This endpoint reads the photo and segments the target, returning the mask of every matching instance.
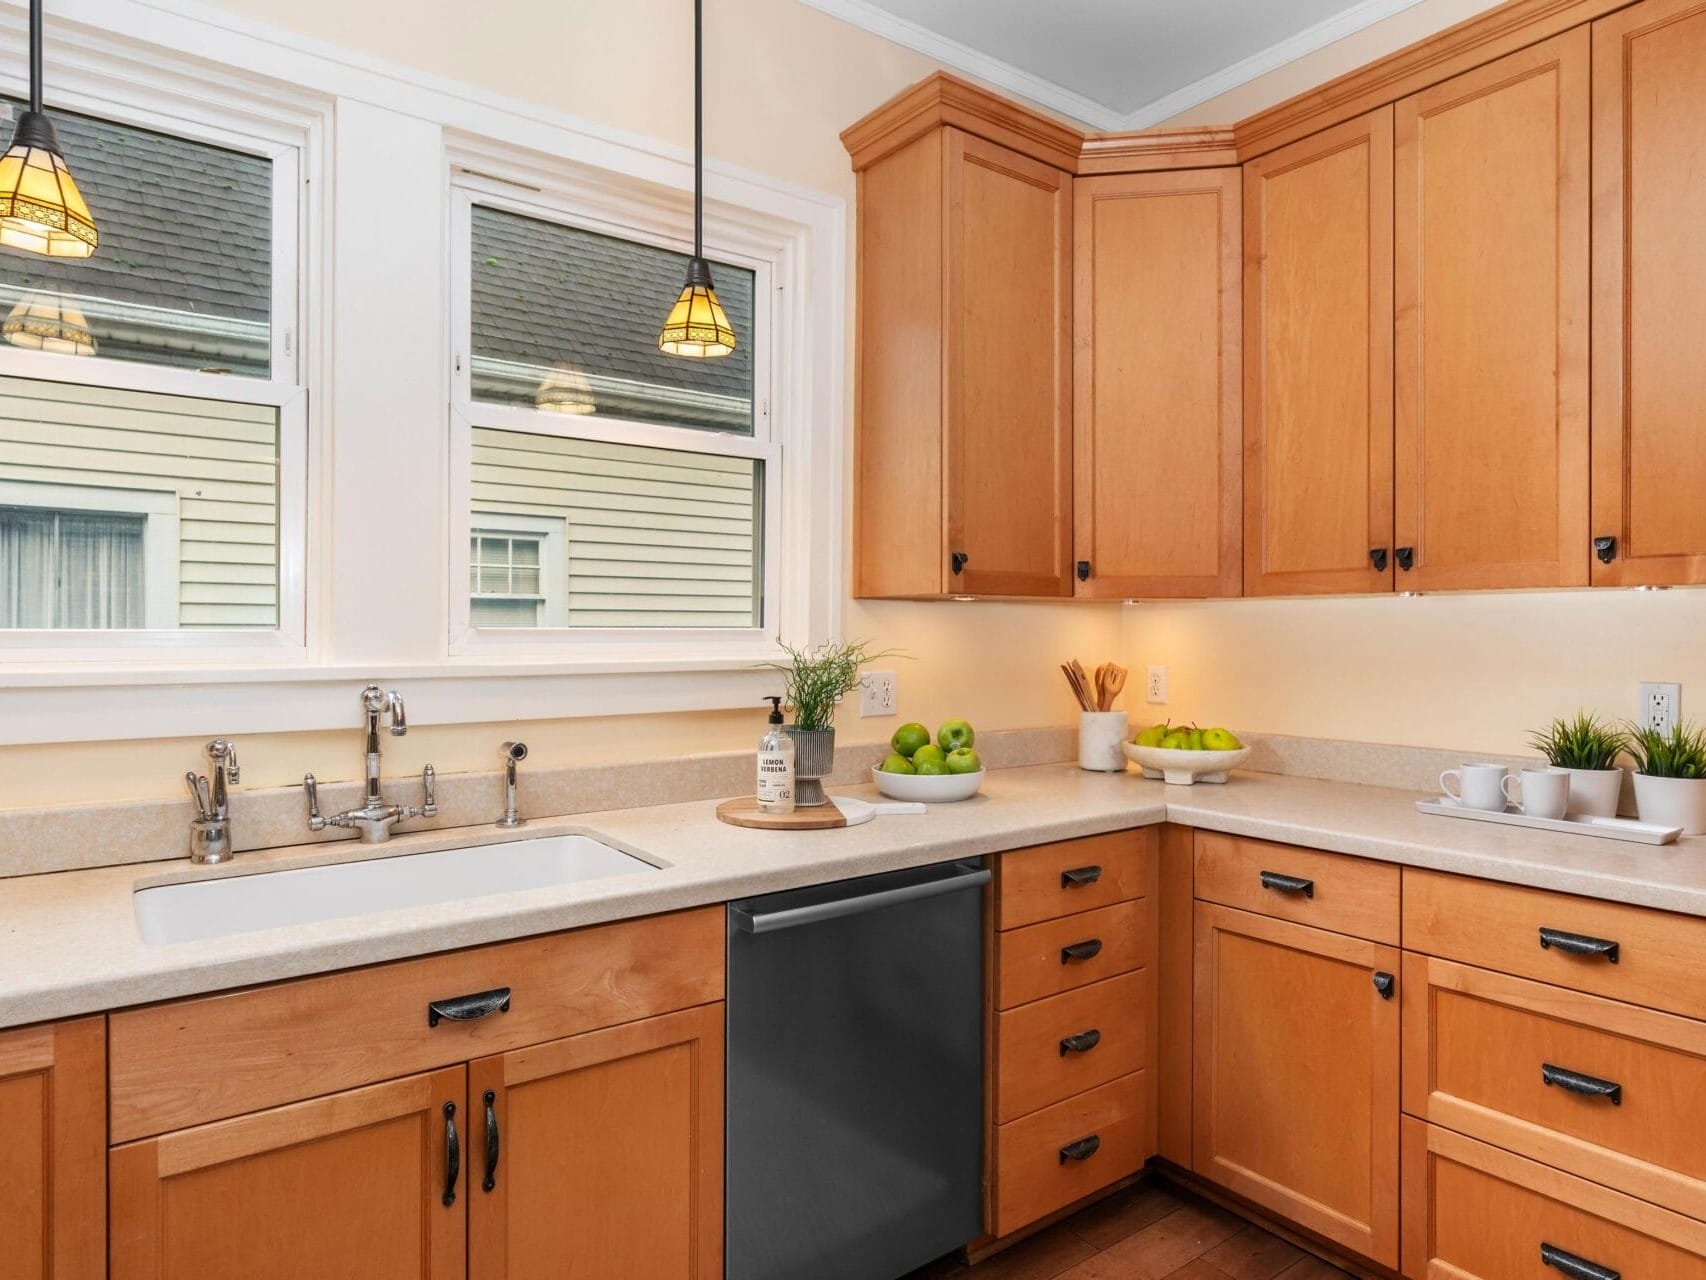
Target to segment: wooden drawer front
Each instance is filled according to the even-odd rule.
[[[1138,1170],[1151,1153],[1153,1144],[1148,1072],[1137,1072],[997,1128],[994,1236],[1006,1235]],[[1077,1159],[1063,1154],[1063,1150],[1094,1139],[1094,1152]]]
[[[1706,1220],[1706,1080],[1706,1024],[1410,953],[1404,959],[1405,1108],[1409,1113]]]
[[[1408,869],[1404,873],[1404,944],[1407,949],[1706,1020],[1706,984],[1699,980],[1700,957],[1706,953],[1706,919],[1499,883]],[[1571,938],[1616,944],[1615,963],[1609,955],[1573,953]],[[1542,945],[1542,929],[1565,934],[1564,945]]]
[[[997,928],[1005,930],[1149,895],[1149,886],[1154,864],[1154,831],[1148,828],[1049,844],[1004,854],[998,859],[996,901]]]
[[[1404,1276],[1417,1280],[1556,1280],[1594,1273],[1542,1261],[1543,1247],[1594,1264],[1628,1280],[1706,1280],[1706,1225],[1455,1133],[1405,1117],[1403,1139]]]
[[[1151,981],[1148,969],[1125,974],[997,1014],[997,1122],[1005,1123],[1150,1065]]]
[[[1093,983],[1146,965],[1152,937],[1147,898],[1043,922],[997,935],[997,1008],[1004,1009]],[[1078,959],[1068,954],[1066,948],[1100,943],[1097,954]]]
[[[445,954],[118,1013],[109,1020],[111,1140],[123,1142],[716,1000],[724,997],[724,909],[713,907]],[[429,1024],[428,1003],[504,987],[511,989],[510,1009],[475,1021]]]
[[[1400,941],[1401,870],[1395,865],[1292,846],[1198,831],[1195,837],[1195,892],[1196,898],[1396,946]]]

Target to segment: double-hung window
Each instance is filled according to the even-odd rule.
[[[496,645],[554,645],[570,656],[605,646],[606,656],[647,653],[716,657],[759,652],[779,631],[776,596],[782,456],[769,419],[770,264],[711,251],[717,289],[740,339],[733,354],[723,359],[687,360],[658,351],[657,329],[680,287],[688,258],[667,237],[577,214],[572,207],[518,199],[500,189],[458,183],[453,189],[454,257],[452,649],[466,654]]]
[[[0,653],[17,660],[57,660],[150,649],[202,655],[301,651],[306,645],[304,554],[307,456],[298,311],[300,134],[238,132],[194,113],[117,118],[107,107],[101,115],[55,109],[57,132],[100,230],[100,248],[87,260],[50,259],[0,248]],[[21,109],[17,98],[0,98],[0,129]]]

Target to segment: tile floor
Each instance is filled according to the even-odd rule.
[[[1349,1280],[1347,1274],[1229,1212],[1178,1189],[1151,1179],[1098,1203],[974,1267],[946,1259],[910,1274],[905,1280]]]

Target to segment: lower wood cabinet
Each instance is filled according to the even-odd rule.
[[[105,1061],[106,1031],[104,1018],[94,1018],[0,1032],[0,1233],[0,1277],[4,1280],[97,1280],[105,1274]]]
[[[1194,1169],[1205,1177],[1353,1252],[1394,1267],[1398,1259],[1399,1002],[1395,997],[1400,953],[1393,947],[1200,901],[1195,912]]]

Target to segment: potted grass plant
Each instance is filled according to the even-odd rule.
[[[868,641],[827,643],[809,651],[783,645],[789,661],[764,664],[784,674],[784,701],[795,721],[784,729],[795,741],[796,806],[820,806],[829,802],[821,780],[832,772],[835,746],[833,720],[839,700],[859,687],[860,669],[865,663],[892,655],[892,651],[873,652]]]
[[[1684,835],[1706,834],[1706,732],[1687,722],[1680,722],[1663,732],[1640,726],[1630,725],[1630,752],[1636,762],[1635,787],[1638,811],[1641,821],[1681,828]]]
[[[1625,770],[1616,762],[1629,747],[1629,735],[1622,729],[1605,723],[1584,711],[1578,711],[1574,717],[1554,719],[1546,728],[1530,733],[1529,742],[1552,766],[1569,772],[1569,811],[1591,816],[1615,817],[1619,806]]]

